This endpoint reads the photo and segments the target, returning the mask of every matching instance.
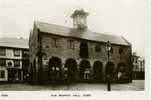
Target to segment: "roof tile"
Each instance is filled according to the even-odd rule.
[[[29,48],[28,43],[28,39],[18,38],[16,38],[12,37],[14,38],[8,37],[3,37],[5,38],[0,38],[0,46],[7,47],[20,48],[28,49]]]
[[[72,37],[84,39],[95,41],[102,42],[107,42],[108,40],[112,43],[122,45],[131,45],[128,41],[121,36],[117,36],[106,34],[99,33],[93,32],[87,29],[88,30],[80,30],[73,28],[66,27],[58,25],[51,24],[38,21],[35,21],[35,24],[38,29],[42,32],[48,33],[51,34],[63,36],[68,37]]]

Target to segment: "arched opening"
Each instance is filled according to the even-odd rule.
[[[127,71],[125,64],[123,63],[119,63],[116,70],[117,70],[117,78],[118,82],[128,82],[128,77],[127,73],[126,69]]]
[[[110,77],[110,80],[113,81],[113,80],[115,77],[114,78],[115,75],[114,74],[115,70],[114,65],[115,67],[114,63],[110,62],[109,61],[106,65],[105,74],[106,79],[107,79],[107,75],[111,76]]]
[[[82,43],[81,41],[80,48],[80,55],[79,53],[80,57],[81,58],[88,58],[89,57],[88,52],[88,45],[84,40]]]
[[[61,81],[62,77],[61,65],[62,63],[61,64],[61,59],[57,57],[51,57],[53,58],[49,59],[49,67],[50,75],[50,79],[53,83],[54,80],[54,82]]]
[[[99,61],[95,61],[93,65],[93,78],[95,82],[101,82],[102,80],[102,63]]]
[[[66,60],[65,65],[65,69],[64,67],[65,73],[65,77],[66,81],[71,82],[75,81],[76,79],[77,67],[77,63],[74,59],[70,58]]]
[[[79,72],[80,76],[80,79],[83,80],[89,80],[90,78],[90,69],[91,65],[90,67],[90,62],[86,60],[82,60],[80,63],[80,74]]]

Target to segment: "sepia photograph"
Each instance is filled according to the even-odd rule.
[[[79,97],[91,98],[95,93],[90,93],[93,91],[105,93],[120,92],[125,93],[132,92],[142,94],[146,99],[139,98],[138,100],[148,100],[149,96],[145,91],[150,89],[149,84],[150,79],[149,68],[147,68],[150,63],[148,62],[150,45],[149,44],[149,9],[150,3],[145,0],[61,0],[7,0],[0,0],[0,60],[0,98],[9,98],[9,93],[22,93],[26,92],[32,94],[39,95],[40,90],[44,96],[46,91],[50,93],[49,98],[57,99],[58,97],[62,99],[62,96],[72,100],[70,97]],[[134,97],[126,99],[130,100],[134,99]],[[76,93],[78,94],[72,94],[72,92]],[[83,92],[80,95],[79,92]]]

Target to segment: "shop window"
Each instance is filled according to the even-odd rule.
[[[0,70],[0,78],[5,78],[5,71],[4,70]]]
[[[29,65],[29,60],[23,60],[22,63],[22,67],[28,67]]]
[[[2,48],[0,48],[0,56],[5,56],[6,54],[6,50]]]
[[[6,66],[6,60],[0,59],[0,66]]]
[[[20,55],[20,50],[14,49],[14,56],[19,57]]]
[[[14,67],[20,67],[20,61],[18,60],[14,60]]]

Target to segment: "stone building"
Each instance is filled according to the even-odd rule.
[[[92,31],[88,29],[87,22],[87,17],[89,14],[83,10],[75,10],[71,17],[73,20],[73,28],[66,27],[37,21],[34,22],[34,26],[30,34],[29,42],[30,62],[30,80],[31,84],[40,84],[52,82],[65,82],[106,82],[106,75],[109,74],[111,81],[116,82],[120,81],[131,82],[132,61],[131,60],[132,54],[131,45],[124,37],[98,33]],[[109,52],[106,50],[107,45],[107,41],[109,41],[111,45],[111,48]],[[109,53],[109,58],[107,57]]]
[[[139,56],[135,53],[133,53],[133,58],[132,56],[133,60],[133,76],[132,74],[133,78],[133,79],[137,80],[135,79],[140,79],[144,80],[145,78],[145,59],[144,58]]]
[[[29,52],[28,41],[27,39],[19,38],[1,38],[0,41],[0,82],[21,82],[26,81],[28,71],[29,63]]]

